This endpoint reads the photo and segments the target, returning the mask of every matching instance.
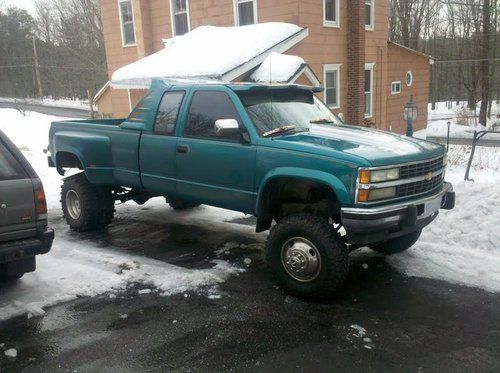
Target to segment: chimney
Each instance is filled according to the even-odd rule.
[[[362,125],[364,121],[364,97],[365,41],[365,0],[347,0],[347,88],[346,123],[357,125]]]

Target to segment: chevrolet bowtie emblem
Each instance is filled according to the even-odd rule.
[[[431,180],[433,176],[432,172],[430,172],[425,175],[425,180],[429,181]]]

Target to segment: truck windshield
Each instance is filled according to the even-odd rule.
[[[265,137],[276,135],[288,134],[308,131],[311,124],[327,124],[336,125],[342,123],[340,119],[334,114],[318,99],[310,91],[284,90],[278,90],[271,92],[269,90],[264,92],[249,91],[239,92],[238,94],[241,100],[260,135]]]

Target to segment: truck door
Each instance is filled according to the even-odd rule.
[[[35,209],[33,186],[31,180],[22,167],[6,147],[0,141],[0,242],[24,238],[34,236],[36,232]]]
[[[171,90],[164,93],[161,100],[154,120],[152,133],[143,133],[141,140],[140,153],[142,184],[147,191],[160,194],[167,196],[175,196],[176,192],[175,175],[175,162],[177,138],[175,135],[179,112],[186,94],[185,90]]]
[[[176,172],[178,197],[192,201],[245,212],[252,212],[255,194],[253,190],[256,146],[252,144],[241,141],[241,134],[236,134],[224,137],[217,136],[215,132],[215,121],[219,119],[236,119],[244,132],[245,128],[230,95],[225,89],[213,87],[197,90],[192,94],[182,133],[176,145]]]

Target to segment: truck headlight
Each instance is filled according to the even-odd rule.
[[[359,179],[361,184],[365,184],[374,183],[399,179],[399,168],[389,168],[391,169],[371,170],[360,170],[359,175]]]
[[[396,187],[386,187],[388,188],[370,189],[372,190],[364,189],[360,189],[358,192],[358,202],[365,202],[378,200],[390,198],[395,197],[396,193]]]

